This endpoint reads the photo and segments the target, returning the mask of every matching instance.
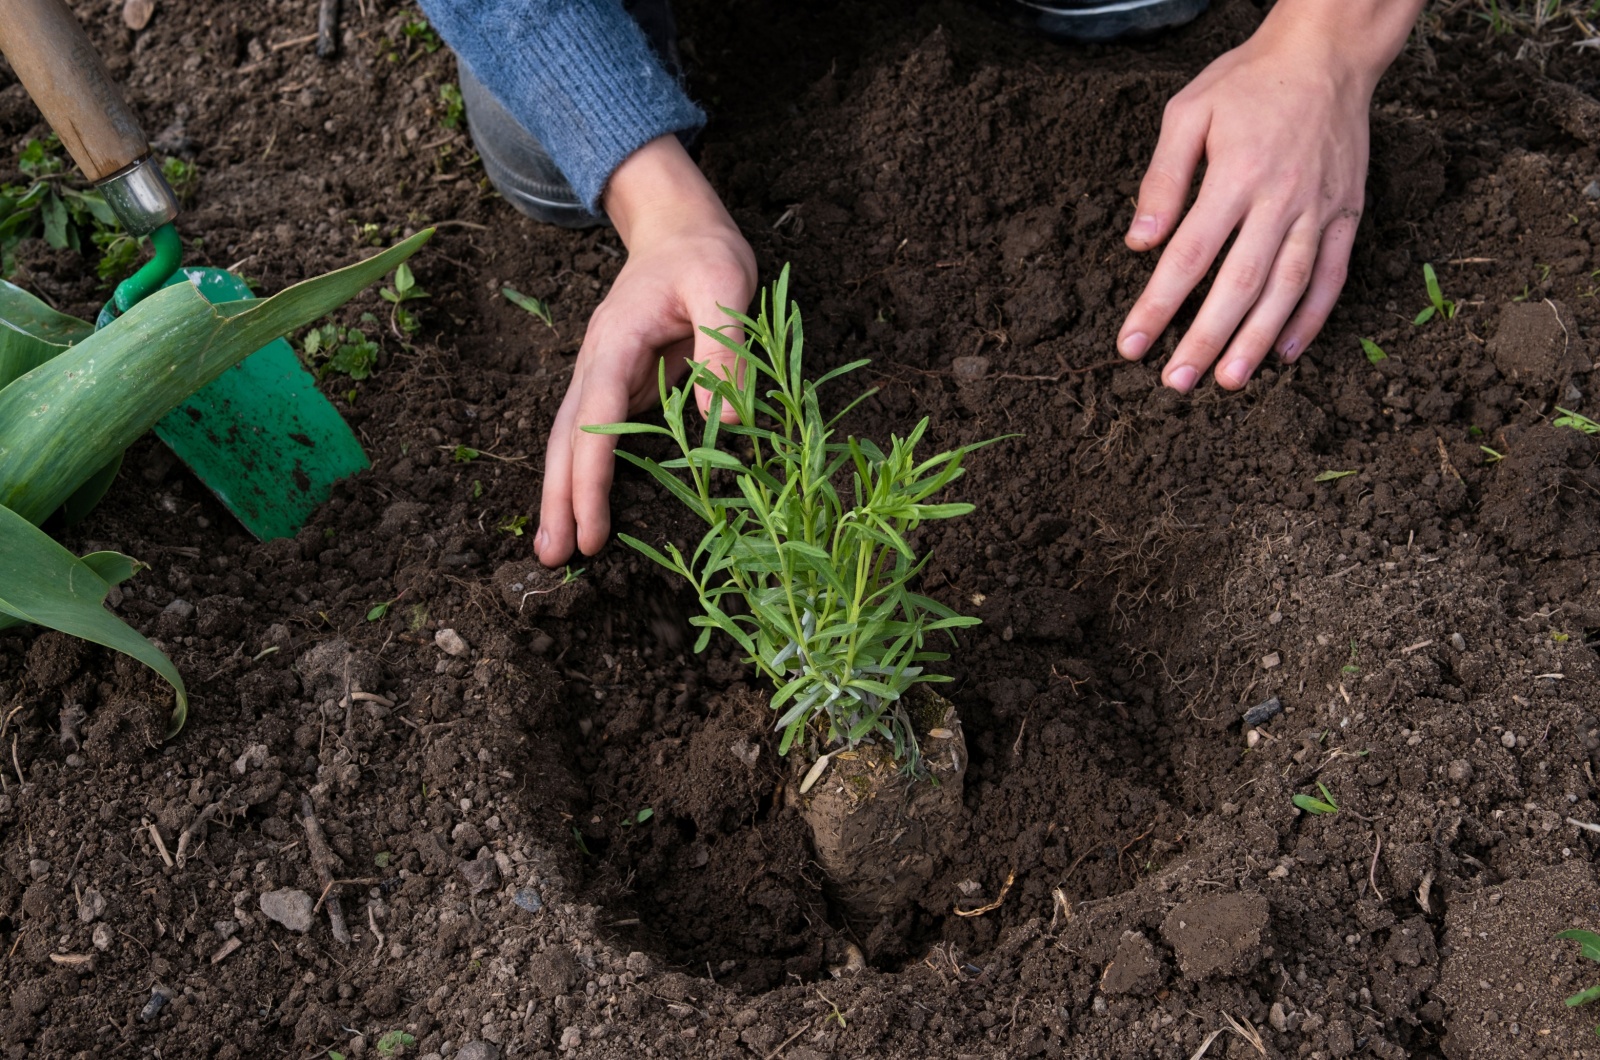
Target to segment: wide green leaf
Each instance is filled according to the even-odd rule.
[[[93,333],[92,325],[76,318],[59,313],[21,288],[0,279],[0,389]]]
[[[128,557],[103,552],[79,559],[19,515],[0,506],[0,612],[19,621],[39,625],[115,649],[142,662],[166,679],[176,691],[176,702],[165,734],[170,737],[183,727],[188,698],[181,676],[171,661],[149,641],[102,605],[112,583],[131,575],[134,565]]]
[[[1580,943],[1582,955],[1592,961],[1600,962],[1600,934],[1591,931],[1580,929],[1569,929],[1556,934],[1556,938],[1576,941]]]
[[[211,305],[191,284],[179,284],[154,293],[116,321],[27,372],[0,390],[0,503],[34,524],[48,516],[103,466],[181,402],[261,346],[330,312],[409,258],[432,234],[427,230],[367,260],[290,287],[271,298]]]

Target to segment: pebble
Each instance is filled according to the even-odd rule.
[[[82,768],[85,762],[82,756],[75,753],[66,756],[65,762],[69,768]]]
[[[304,933],[311,928],[314,902],[309,893],[296,889],[280,889],[261,894],[258,904],[263,915],[296,933]]]
[[[1261,733],[1257,730],[1253,728],[1246,732],[1246,741],[1247,747],[1254,748],[1261,742]]]
[[[469,893],[475,895],[498,887],[500,880],[498,866],[493,858],[480,858],[475,860],[462,862],[457,871],[468,886]]]
[[[1450,762],[1447,768],[1447,776],[1453,782],[1460,784],[1467,784],[1473,779],[1474,769],[1469,761],[1462,759],[1458,759]]]
[[[43,859],[32,859],[29,863],[29,873],[32,879],[37,880],[43,879],[49,875],[51,871],[51,863]]]
[[[190,619],[195,613],[195,605],[181,598],[174,598],[164,609],[164,613],[171,614],[184,621]]]
[[[112,930],[104,922],[95,926],[92,936],[92,942],[95,948],[103,952],[109,949],[113,941]]]
[[[499,1047],[491,1043],[482,1041],[468,1041],[462,1045],[456,1054],[456,1060],[499,1060],[500,1054]]]
[[[563,1030],[560,1042],[562,1048],[570,1050],[578,1048],[582,1041],[582,1031],[576,1026],[569,1026]]]
[[[544,902],[536,889],[529,887],[518,889],[512,901],[520,908],[531,913],[541,912]]]
[[[1261,665],[1263,669],[1274,669],[1281,665],[1281,655],[1277,652],[1271,652],[1261,658]]]
[[[434,638],[436,646],[447,654],[458,657],[466,655],[470,649],[468,644],[464,638],[452,628],[444,628],[437,631]]]
[[[1274,1001],[1269,1011],[1269,1022],[1274,1029],[1280,1033],[1286,1033],[1288,1028],[1287,1014],[1281,1002]]]
[[[1600,200],[1600,180],[1591,180],[1587,186],[1582,190],[1585,197],[1591,200]]]
[[[1109,1007],[1105,997],[1097,995],[1094,999],[1092,1005],[1093,1012],[1097,1015],[1105,1015]]]
[[[107,904],[104,898],[97,889],[92,887],[82,892],[78,899],[77,915],[82,923],[91,923],[104,913]]]
[[[1515,747],[1517,738],[1514,732],[1507,730],[1501,735],[1500,740],[1501,745],[1507,749],[1511,749]]]
[[[1264,724],[1283,710],[1283,706],[1278,697],[1274,696],[1247,711],[1242,718],[1246,728],[1254,728]]]
[[[141,1022],[148,1022],[154,1019],[170,1000],[169,996],[161,987],[155,987],[149,999],[140,1012],[138,1017]]]
[[[731,753],[746,766],[753,769],[757,765],[760,754],[760,746],[745,738],[741,738],[733,743],[730,748]]]
[[[1455,650],[1463,652],[1467,649],[1465,638],[1459,633],[1453,633],[1450,638],[1452,646]]]

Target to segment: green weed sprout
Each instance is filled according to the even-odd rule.
[[[406,337],[415,333],[420,327],[420,322],[412,311],[406,307],[405,302],[430,298],[429,293],[416,285],[414,277],[408,265],[402,264],[396,269],[393,287],[387,286],[380,290],[380,297],[392,305],[391,328],[403,343]]]
[[[1560,415],[1551,422],[1553,426],[1571,428],[1590,435],[1600,434],[1600,424],[1583,414],[1557,406],[1556,410]]]
[[[962,459],[991,441],[974,443],[918,461],[913,453],[929,426],[926,417],[904,438],[892,437],[887,453],[868,439],[836,438],[837,423],[875,390],[867,390],[831,417],[823,415],[819,388],[869,363],[855,360],[811,381],[803,375],[801,314],[788,299],[788,267],[763,297],[758,318],[724,309],[748,338],[742,345],[715,328],[701,329],[738,355],[741,378],[720,378],[696,362],[681,387],[668,388],[663,364],[659,384],[666,427],[629,422],[583,427],[594,434],[662,434],[676,443],[683,456],[661,462],[619,450],[618,455],[646,471],[710,527],[688,555],[669,542],[663,551],[625,534],[621,540],[691,584],[705,613],[690,620],[702,630],[694,650],[703,651],[716,629],[731,637],[778,689],[771,699],[784,755],[814,720],[829,744],[883,738],[909,773],[918,770],[918,745],[902,698],[914,684],[949,680],[924,668],[949,656],[925,649],[928,635],[979,624],[909,587],[926,564],[906,538],[923,522],[968,514],[974,505],[930,501],[963,473]],[[711,392],[709,411],[697,441],[689,435],[689,417],[696,385]],[[718,497],[719,471],[731,477],[735,495]],[[744,457],[717,447],[729,435],[737,439]],[[738,423],[721,423],[724,408],[735,410]]]
[[[1557,933],[1556,938],[1576,941],[1580,943],[1582,956],[1592,961],[1600,962],[1600,935],[1590,931],[1579,929],[1570,929]],[[1565,999],[1566,1006],[1575,1008],[1600,998],[1600,983],[1589,987]],[[1595,1033],[1600,1036],[1600,1026],[1596,1026]]]
[[[1387,359],[1387,354],[1376,342],[1362,337],[1359,341],[1367,359],[1371,364],[1375,365]]]
[[[501,290],[501,295],[513,304],[541,320],[548,327],[554,328],[553,319],[547,304],[538,298],[526,295],[508,286],[503,286]]]
[[[1434,269],[1431,264],[1424,264],[1423,271],[1426,288],[1431,304],[1420,312],[1414,320],[1414,325],[1421,326],[1437,315],[1445,319],[1453,319],[1458,308],[1456,303],[1444,298]]]
[[[1293,805],[1306,812],[1316,815],[1324,815],[1337,813],[1339,808],[1327,786],[1319,781],[1317,785],[1322,799],[1303,794],[1297,794],[1293,796],[1292,801]]]
[[[119,234],[115,216],[98,191],[75,188],[66,182],[73,175],[61,154],[61,144],[53,132],[42,139],[27,139],[18,155],[17,167],[30,181],[25,185],[0,184],[0,278],[9,275],[14,269],[14,248],[24,239],[42,236],[53,249],[83,252],[91,245],[99,246],[110,261],[103,261],[99,269],[103,279],[116,273],[124,259],[135,256],[136,246],[127,251],[114,244]]]

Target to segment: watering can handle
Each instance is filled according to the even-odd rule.
[[[177,216],[177,201],[151,158],[149,145],[137,120],[119,92],[98,53],[62,0],[0,0],[0,49],[34,101],[86,177],[97,186],[126,228],[135,235],[144,235]]]

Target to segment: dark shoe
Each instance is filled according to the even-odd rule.
[[[610,223],[602,213],[592,212],[585,206],[537,138],[512,116],[462,64],[458,63],[459,81],[470,134],[490,182],[501,195],[520,212],[536,220],[568,228],[587,228]],[[684,80],[675,25],[667,0],[625,0],[624,6],[639,25],[662,64],[676,80]]]
[[[1004,0],[1014,19],[1050,36],[1065,40],[1093,42],[1146,35],[1188,23],[1206,10],[1209,0]]]

